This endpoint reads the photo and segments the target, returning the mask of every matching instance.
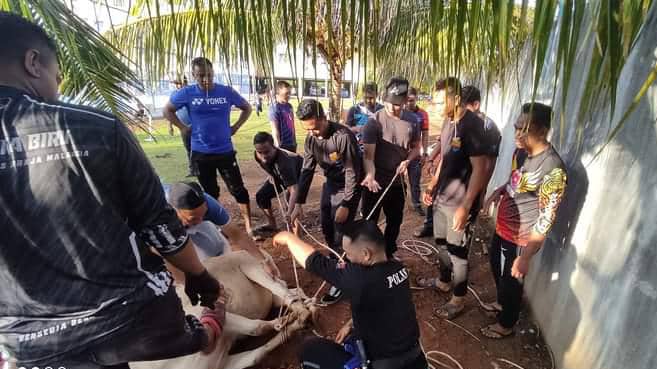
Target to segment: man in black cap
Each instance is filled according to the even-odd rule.
[[[204,192],[199,184],[195,182],[178,182],[169,186],[163,185],[169,202],[176,211],[178,217],[186,228],[189,235],[193,241],[200,259],[204,260],[210,257],[215,257],[231,251],[231,244],[248,252],[257,259],[262,261],[264,269],[272,276],[280,277],[279,271],[271,258],[265,258],[251,237],[236,225],[230,223],[230,216],[228,212],[215,198]]]
[[[403,218],[405,195],[403,187],[403,177],[406,173],[409,162],[419,157],[420,153],[420,133],[417,119],[413,113],[402,110],[408,95],[409,85],[408,81],[401,77],[392,77],[387,84],[384,100],[384,108],[376,113],[363,128],[364,158],[364,164],[366,175],[362,185],[366,187],[363,193],[363,199],[362,210],[365,217],[369,216],[373,208],[372,220],[376,221],[382,208],[386,218],[386,226],[384,234],[386,241],[386,252],[389,259],[397,249],[396,244]],[[375,208],[376,204],[387,186],[391,187]]]
[[[304,99],[300,104],[297,111],[297,116],[308,133],[304,147],[304,158],[299,185],[299,192],[292,218],[296,218],[307,196],[317,164],[323,169],[326,180],[322,188],[320,211],[320,216],[322,231],[328,246],[341,253],[343,227],[355,218],[361,193],[359,185],[363,177],[362,166],[362,160],[355,135],[348,127],[334,122],[328,121],[324,113],[322,105],[315,99]],[[333,286],[326,295],[322,298],[322,302],[328,304],[337,302],[341,296],[341,291]]]
[[[204,193],[200,185],[195,182],[178,182],[169,186],[164,185],[167,200],[176,211],[178,217],[186,228],[195,245],[201,260],[223,254],[228,249],[228,242],[217,228],[227,225],[230,221],[230,216],[228,212],[218,201],[208,194]]]

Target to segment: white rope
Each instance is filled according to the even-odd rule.
[[[439,250],[434,246],[426,242],[420,240],[412,239],[402,240],[401,247],[404,249],[420,257],[421,259],[430,264],[433,263],[427,258],[434,253],[439,254]],[[471,286],[467,286],[468,290],[475,298],[478,302],[481,307],[485,307],[486,305],[481,299],[478,293]]]
[[[501,358],[497,358],[498,361],[505,363],[519,369],[524,369],[523,367],[511,361]]]
[[[454,322],[447,319],[444,319],[444,321],[462,330],[477,341],[480,342],[482,341],[471,332],[462,326],[457,323]]]
[[[365,219],[369,221],[371,217],[387,193],[394,183],[395,179],[399,176],[399,172],[397,171],[395,175],[384,191],[381,195],[368,215]],[[403,185],[403,178],[402,180],[402,187]]]
[[[287,202],[285,208],[281,200],[276,181],[270,176],[269,178],[274,188],[279,206],[280,209],[284,214],[283,218],[286,225],[286,228],[289,233],[291,231],[291,227],[289,223],[287,217],[288,209]],[[292,259],[292,263],[295,280],[297,290],[300,290],[300,286],[297,268],[297,264],[293,256]]]
[[[310,233],[307,229],[301,222],[297,220],[295,224],[299,225],[304,232],[308,236],[316,243],[326,249],[337,257],[340,261],[341,262],[345,262],[343,258],[344,254],[342,256],[334,250],[325,244],[321,242]]]
[[[455,359],[450,355],[444,352],[435,350],[433,351],[427,351],[425,355],[428,359],[441,364],[441,365],[446,366],[437,360],[430,357],[430,355],[435,354],[441,355],[441,356],[445,357],[451,361],[456,364],[459,369],[464,369],[462,365]]]
[[[405,249],[416,255],[426,257],[430,256],[434,253],[439,254],[439,250],[434,246],[429,243],[420,240],[414,239],[406,239],[408,240],[403,240],[401,244],[401,248]]]
[[[470,286],[468,286],[468,291],[470,291],[476,299],[481,307],[485,309],[486,311],[486,305],[481,299],[476,291]]]

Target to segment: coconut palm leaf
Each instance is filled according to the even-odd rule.
[[[276,44],[287,43],[288,58],[296,70],[297,50],[302,51],[303,65],[309,59],[314,66],[319,55],[330,65],[334,92],[339,90],[344,66],[357,58],[366,74],[355,78],[381,81],[395,74],[405,74],[415,84],[429,85],[431,79],[457,73],[466,81],[480,83],[483,78],[486,86],[503,82],[505,74],[516,69],[526,44],[530,46],[534,73],[533,86],[537,88],[549,56],[548,51],[554,30],[558,30],[555,62],[557,71],[554,86],[560,85],[558,101],[566,102],[574,63],[591,36],[595,41],[580,109],[569,122],[562,114],[559,125],[576,124],[581,133],[590,120],[590,112],[595,103],[604,100],[615,108],[616,88],[620,72],[650,9],[655,6],[652,0],[603,1],[537,0],[533,9],[528,6],[529,1],[497,0],[191,0],[133,0],[131,15],[138,18],[123,24],[113,24],[105,39],[71,13],[60,0],[0,0],[0,8],[13,11],[41,23],[58,42],[65,77],[64,92],[79,99],[125,116],[132,90],[141,88],[134,71],[142,73],[148,81],[156,81],[167,75],[179,74],[192,58],[199,55],[222,61],[226,70],[255,66],[259,72],[273,78],[273,54]]]
[[[58,56],[63,76],[63,81],[60,88],[62,95],[73,102],[88,104],[113,113],[127,123],[140,124],[134,118],[136,114],[136,104],[133,96],[143,88],[135,73],[121,59],[121,52],[100,35],[91,27],[73,13],[59,0],[5,0],[0,2],[0,9],[16,13],[42,26],[53,39],[58,48]]]

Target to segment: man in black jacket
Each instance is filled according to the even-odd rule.
[[[64,104],[57,101],[60,77],[55,44],[41,28],[14,14],[0,12],[0,34],[9,35],[0,44],[0,158],[0,225],[4,235],[0,242],[0,350],[7,351],[21,366],[81,368],[128,368],[128,361],[164,359],[212,348],[223,323],[223,306],[215,305],[222,287],[205,269],[198,259],[193,245],[175,212],[167,203],[159,180],[131,132],[113,115],[83,106]],[[185,316],[162,257],[186,274],[185,291],[193,303],[211,307],[199,321],[191,316]]]
[[[293,221],[297,218],[301,208],[301,204],[305,203],[317,164],[323,169],[326,180],[322,188],[320,211],[321,225],[323,234],[328,245],[339,253],[341,249],[343,226],[355,218],[357,209],[361,194],[360,183],[363,176],[362,160],[355,135],[348,127],[327,120],[321,104],[317,100],[307,99],[302,101],[297,110],[297,116],[308,133],[304,148],[304,160],[299,183],[299,193],[297,199],[297,205],[292,215]],[[337,302],[341,296],[340,291],[332,286],[327,295],[322,298],[323,302],[329,304]]]

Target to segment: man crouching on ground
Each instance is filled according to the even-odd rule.
[[[295,259],[309,271],[319,276],[341,289],[351,302],[352,318],[339,332],[335,342],[325,339],[312,339],[305,343],[299,355],[302,368],[323,368],[364,367],[369,364],[378,369],[426,369],[427,363],[419,344],[419,329],[408,279],[408,271],[399,261],[387,259],[385,238],[374,221],[359,220],[346,225],[343,240],[343,248],[350,263],[344,264],[335,259],[326,257],[290,232],[278,233],[274,239],[274,246],[287,246]]]

